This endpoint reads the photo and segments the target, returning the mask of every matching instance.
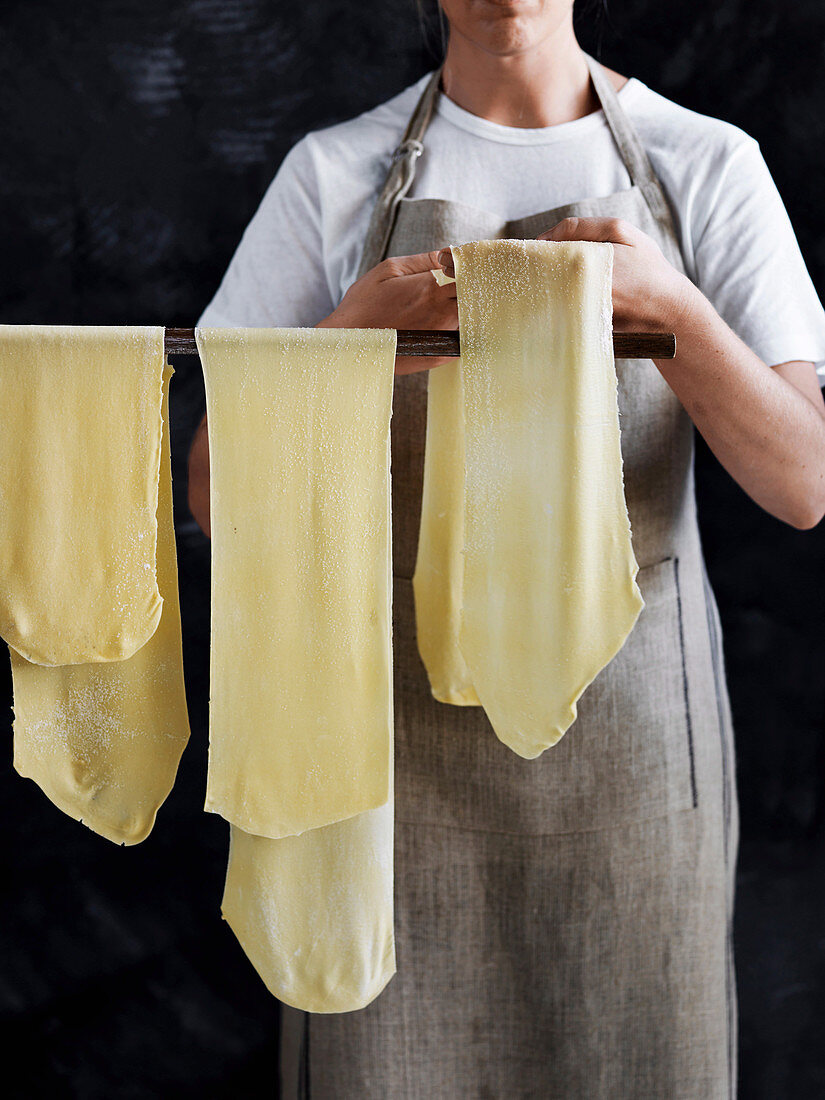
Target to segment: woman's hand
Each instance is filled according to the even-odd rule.
[[[620,218],[565,218],[539,239],[601,241],[614,244],[613,296],[615,329],[664,330],[676,333],[676,359],[653,361],[720,462],[757,504],[786,523],[804,530],[819,523],[825,511],[825,409],[812,362],[793,361],[782,364],[766,364],[731,330],[697,286],[668,262],[654,241],[647,234]]]
[[[694,285],[666,259],[658,245],[651,237],[629,222],[619,218],[572,217],[564,219],[537,238],[542,240],[607,242],[614,244],[613,281],[613,305],[614,329],[626,331],[672,331],[674,321],[684,310],[687,300],[695,290]]]
[[[608,242],[614,244],[613,285],[613,305],[614,329],[621,331],[673,331],[675,319],[680,316],[695,289],[694,285],[670,264],[652,238],[629,222],[619,218],[572,217],[564,219],[539,236],[538,240]],[[455,275],[450,249],[444,249],[436,255],[447,274]]]
[[[458,320],[455,283],[438,286],[430,271],[439,267],[436,251],[419,254],[386,259],[367,272],[348,289],[338,307],[315,327],[457,330]],[[396,373],[405,374],[428,369],[453,361],[447,357],[422,357],[402,356],[397,359]]]

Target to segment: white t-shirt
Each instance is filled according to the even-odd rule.
[[[760,358],[770,365],[792,360],[813,360],[825,385],[825,314],[803,259],[787,213],[755,140],[737,126],[684,108],[632,77],[617,94],[633,124],[672,205],[687,273],[729,325]],[[245,231],[216,295],[199,320],[200,325],[267,327],[312,326],[332,311],[355,278],[374,202],[383,184],[390,161],[429,74],[393,98],[351,120],[308,134],[289,151]],[[410,197],[445,199],[493,212],[508,220],[631,187],[631,182],[602,111],[549,127],[532,129],[505,126],[468,113],[442,94],[426,134]]]

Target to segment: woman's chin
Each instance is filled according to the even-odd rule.
[[[557,29],[561,20],[569,20],[569,5],[564,5],[564,10],[555,10],[560,5],[542,3],[542,0],[480,0],[462,11],[460,4],[443,5],[452,29],[483,51],[499,56],[520,54],[536,47]]]

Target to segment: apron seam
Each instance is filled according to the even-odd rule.
[[[681,587],[679,577],[679,560],[678,556],[673,559],[673,566],[676,589],[678,626],[681,658],[684,703],[690,768],[690,781],[692,797],[692,805],[694,809],[698,808],[698,799],[694,741],[691,711],[689,697],[686,655],[684,637],[683,616]]]
[[[635,818],[622,822],[614,822],[608,825],[594,827],[590,829],[563,830],[543,832],[523,832],[495,829],[485,829],[453,823],[412,820],[396,817],[396,825],[400,825],[428,829],[437,829],[482,835],[499,836],[530,840],[541,839],[551,839],[563,836],[576,836],[603,833],[645,824],[665,818],[671,818],[694,813],[696,808],[691,805],[682,808],[667,810],[647,817]]]

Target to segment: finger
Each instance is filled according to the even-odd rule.
[[[384,277],[388,278],[426,273],[439,266],[438,259],[438,250],[412,255],[388,258],[378,266],[384,269]]]
[[[617,243],[631,245],[637,242],[641,231],[630,223],[621,218],[581,217],[568,217],[560,221],[550,229],[539,235],[537,239],[559,241],[576,240]]]
[[[438,263],[447,276],[455,278],[455,270],[454,259],[450,248],[444,248],[438,252]]]
[[[431,297],[432,302],[440,303],[457,297],[456,284],[454,280],[447,281],[446,275],[437,267],[429,269],[425,272],[405,277],[405,292],[411,295],[419,290]]]

